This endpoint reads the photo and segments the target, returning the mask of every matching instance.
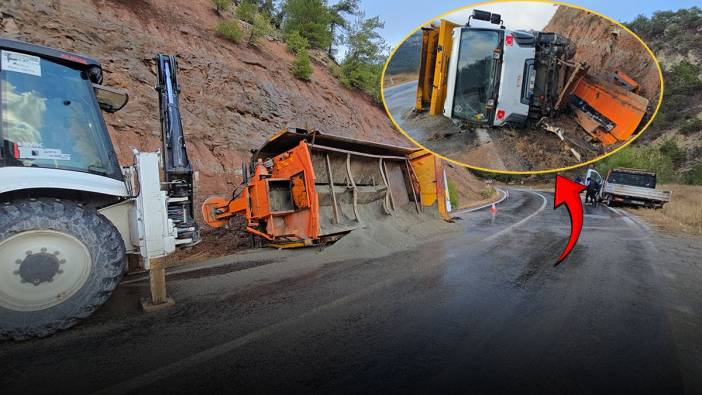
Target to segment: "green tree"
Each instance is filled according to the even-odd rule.
[[[220,36],[224,38],[237,44],[241,42],[242,36],[243,34],[239,25],[239,22],[235,20],[227,20],[219,23],[216,29],[216,33]]]
[[[221,14],[222,11],[226,11],[231,5],[232,4],[231,0],[211,0],[212,4],[215,6],[217,14]]]
[[[272,20],[272,19],[275,14],[276,9],[275,4],[273,0],[263,0],[259,2],[258,10],[259,12],[270,20]]]
[[[348,53],[341,65],[342,81],[345,85],[361,90],[371,95],[376,101],[380,103],[380,80],[384,57],[387,46],[378,32],[385,24],[377,17],[365,19],[362,13],[357,22],[350,28],[347,41]]]
[[[307,39],[311,47],[323,49],[327,49],[331,43],[332,39],[331,30],[331,15],[329,9],[323,0],[287,0],[283,7],[285,15],[283,30],[286,35],[290,34],[292,31],[297,30],[301,35]]]
[[[270,26],[268,18],[259,13],[255,13],[252,24],[249,38],[247,43],[251,46],[255,46],[260,38],[270,32]]]
[[[343,37],[337,30],[338,28],[345,29],[349,29],[349,24],[342,14],[351,15],[356,15],[359,11],[359,0],[341,0],[330,7],[330,14],[331,18],[330,23],[330,30],[332,39],[328,49],[328,55],[333,58],[334,52],[333,45],[343,43]]]
[[[303,50],[307,50],[309,48],[309,44],[306,38],[302,37],[299,32],[297,30],[293,31],[285,37],[285,41],[289,52],[296,54]]]
[[[236,14],[239,19],[253,25],[255,17],[258,11],[258,7],[253,0],[243,0],[237,8],[236,10]]]
[[[597,162],[596,168],[599,173],[604,175],[612,168],[620,167],[646,169],[657,173],[657,180],[662,183],[667,183],[675,180],[675,174],[673,170],[673,162],[671,158],[661,152],[658,146],[648,145],[644,146],[628,147],[604,159]]]
[[[301,49],[298,53],[292,65],[292,74],[297,78],[305,81],[309,81],[313,71],[310,60],[308,52],[306,49]]]

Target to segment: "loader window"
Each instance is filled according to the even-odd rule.
[[[492,98],[495,84],[495,60],[492,55],[499,44],[499,32],[490,30],[483,30],[463,29],[459,43],[458,60],[453,107],[453,116],[476,122],[486,122],[488,113],[487,104],[488,100]]]
[[[112,146],[95,98],[92,85],[85,72],[34,56],[3,50],[0,59],[0,135],[3,144],[2,165],[11,166],[41,167],[81,171],[118,178],[119,170]]]

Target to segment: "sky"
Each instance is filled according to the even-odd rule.
[[[441,14],[476,3],[476,1],[464,0],[361,0],[361,7],[367,18],[378,15],[385,23],[385,28],[380,32],[390,47],[396,47],[406,35],[419,26]],[[654,11],[663,10],[674,10],[695,6],[702,6],[702,0],[670,0],[664,1],[642,0],[637,1],[627,0],[568,0],[567,3],[587,8],[600,13],[620,22],[627,22],[633,20],[637,15],[642,14],[650,17]],[[516,27],[525,20],[526,13],[520,16],[518,12],[508,9],[509,13],[504,11],[503,19],[510,28]],[[477,6],[482,9],[488,6]],[[496,5],[502,7],[506,5]]]
[[[536,2],[524,2],[526,3],[520,4],[518,8],[513,6],[514,3],[490,4],[475,7],[475,8],[493,13],[500,14],[507,27],[512,30],[517,30],[542,29],[548,22],[556,11],[557,7],[551,4]],[[465,24],[472,12],[473,6],[450,14],[442,18],[461,25]],[[494,27],[496,26],[484,21],[471,21],[471,26],[479,27],[484,26]]]

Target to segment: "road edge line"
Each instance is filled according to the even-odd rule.
[[[519,221],[496,233],[487,237],[482,241],[490,241],[505,234],[510,232],[514,228],[519,226],[525,223],[532,218],[544,210],[548,202],[546,197],[539,193],[529,190],[524,190],[520,189],[519,190],[531,193],[536,195],[542,198],[543,202],[541,206],[533,213]]]

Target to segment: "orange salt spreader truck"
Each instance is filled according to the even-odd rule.
[[[555,115],[558,111],[568,108],[574,112],[576,120],[591,138],[607,145],[625,141],[636,132],[647,111],[648,100],[638,94],[639,84],[622,71],[616,71],[605,79],[588,74],[589,65],[571,60],[576,52],[576,44],[562,35],[552,32],[513,30],[505,27],[499,14],[475,9],[465,25],[459,25],[446,20],[422,28],[422,44],[415,109],[419,112],[426,111],[431,115],[443,115],[456,121],[484,127],[521,126]]]
[[[257,150],[252,150],[251,163],[242,166],[243,181],[230,198],[212,197],[206,200],[202,207],[203,218],[208,225],[215,228],[224,226],[233,218],[238,216],[243,220],[246,231],[268,241],[269,245],[279,248],[303,247],[333,241],[364,224],[398,213],[435,216],[448,220],[449,203],[442,161],[427,151],[376,143],[294,128],[281,130]]]

